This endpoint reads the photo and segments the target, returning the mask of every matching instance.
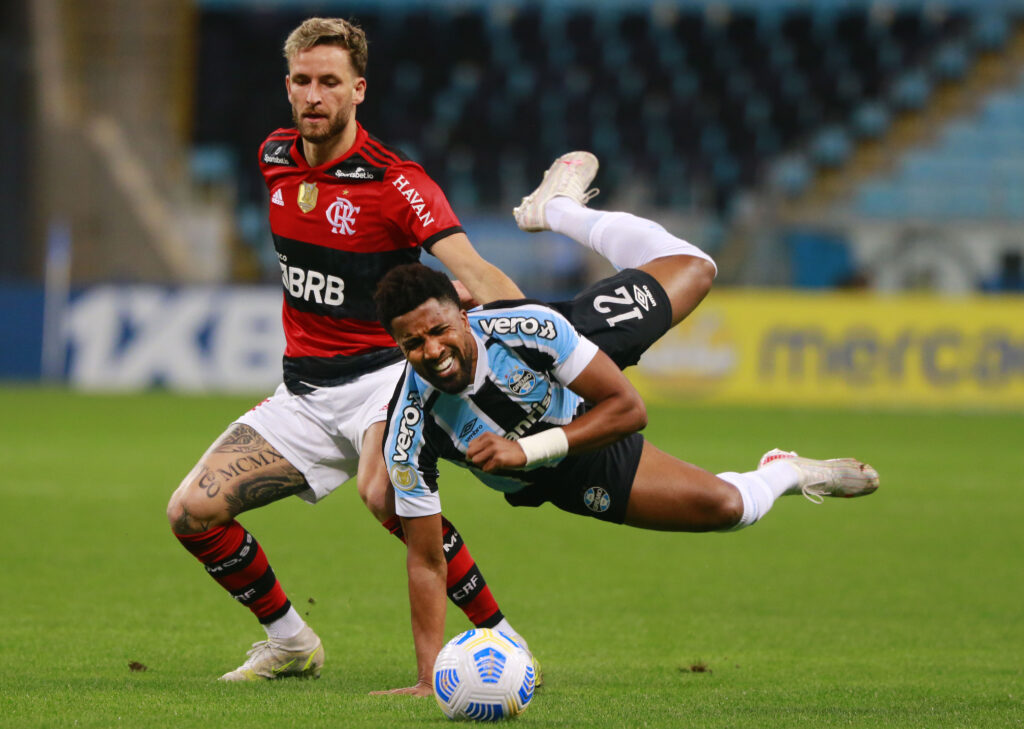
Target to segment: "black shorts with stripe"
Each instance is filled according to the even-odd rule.
[[[637,269],[625,269],[594,284],[569,301],[548,304],[568,319],[578,331],[592,341],[622,369],[637,363],[644,352],[671,328],[671,303],[665,291],[651,275]]]

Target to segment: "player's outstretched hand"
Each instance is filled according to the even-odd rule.
[[[490,432],[485,432],[469,443],[466,454],[469,461],[482,470],[489,473],[501,469],[508,468],[517,469],[526,465],[526,455],[518,444]]]
[[[410,687],[398,688],[389,690],[373,691],[370,692],[371,695],[406,695],[424,697],[433,695],[433,689],[430,683],[425,683],[421,681],[415,685]]]

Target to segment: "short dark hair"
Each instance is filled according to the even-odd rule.
[[[390,270],[379,282],[374,296],[378,317],[381,323],[388,332],[392,332],[391,324],[394,318],[410,312],[428,300],[434,298],[441,302],[449,301],[459,307],[459,296],[448,276],[419,263],[411,263],[398,266]]]

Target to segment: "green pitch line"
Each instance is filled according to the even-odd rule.
[[[647,435],[656,445],[711,470],[751,469],[762,452],[777,445],[813,457],[856,456],[879,468],[883,486],[870,498],[813,505],[798,497],[782,499],[762,523],[737,534],[685,535],[640,532],[565,515],[552,508],[516,509],[454,468],[445,473],[444,504],[473,551],[503,609],[544,663],[546,684],[518,724],[542,727],[809,727],[1011,727],[1024,725],[1024,506],[1020,444],[1024,416],[652,407]],[[366,696],[369,690],[411,683],[413,666],[402,546],[372,520],[349,485],[315,508],[292,499],[240,517],[262,543],[289,596],[322,636],[328,656],[321,680],[238,686],[218,684],[214,677],[238,665],[262,631],[247,611],[227,597],[170,535],[163,512],[168,496],[212,439],[259,396],[84,395],[44,389],[0,388],[0,544],[4,578],[0,610],[0,727],[320,728],[448,725],[433,701]],[[466,628],[462,613],[449,611],[449,635]]]

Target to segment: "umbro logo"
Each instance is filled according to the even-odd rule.
[[[272,196],[271,201],[274,205],[284,206],[285,204],[283,198],[282,192],[280,188],[279,188],[274,191]]]
[[[460,433],[460,440],[466,440],[476,427],[478,422],[478,418],[474,417],[465,424]]]
[[[647,312],[652,307],[657,306],[657,301],[648,287],[645,284],[642,289],[635,284],[633,288],[634,300]]]

